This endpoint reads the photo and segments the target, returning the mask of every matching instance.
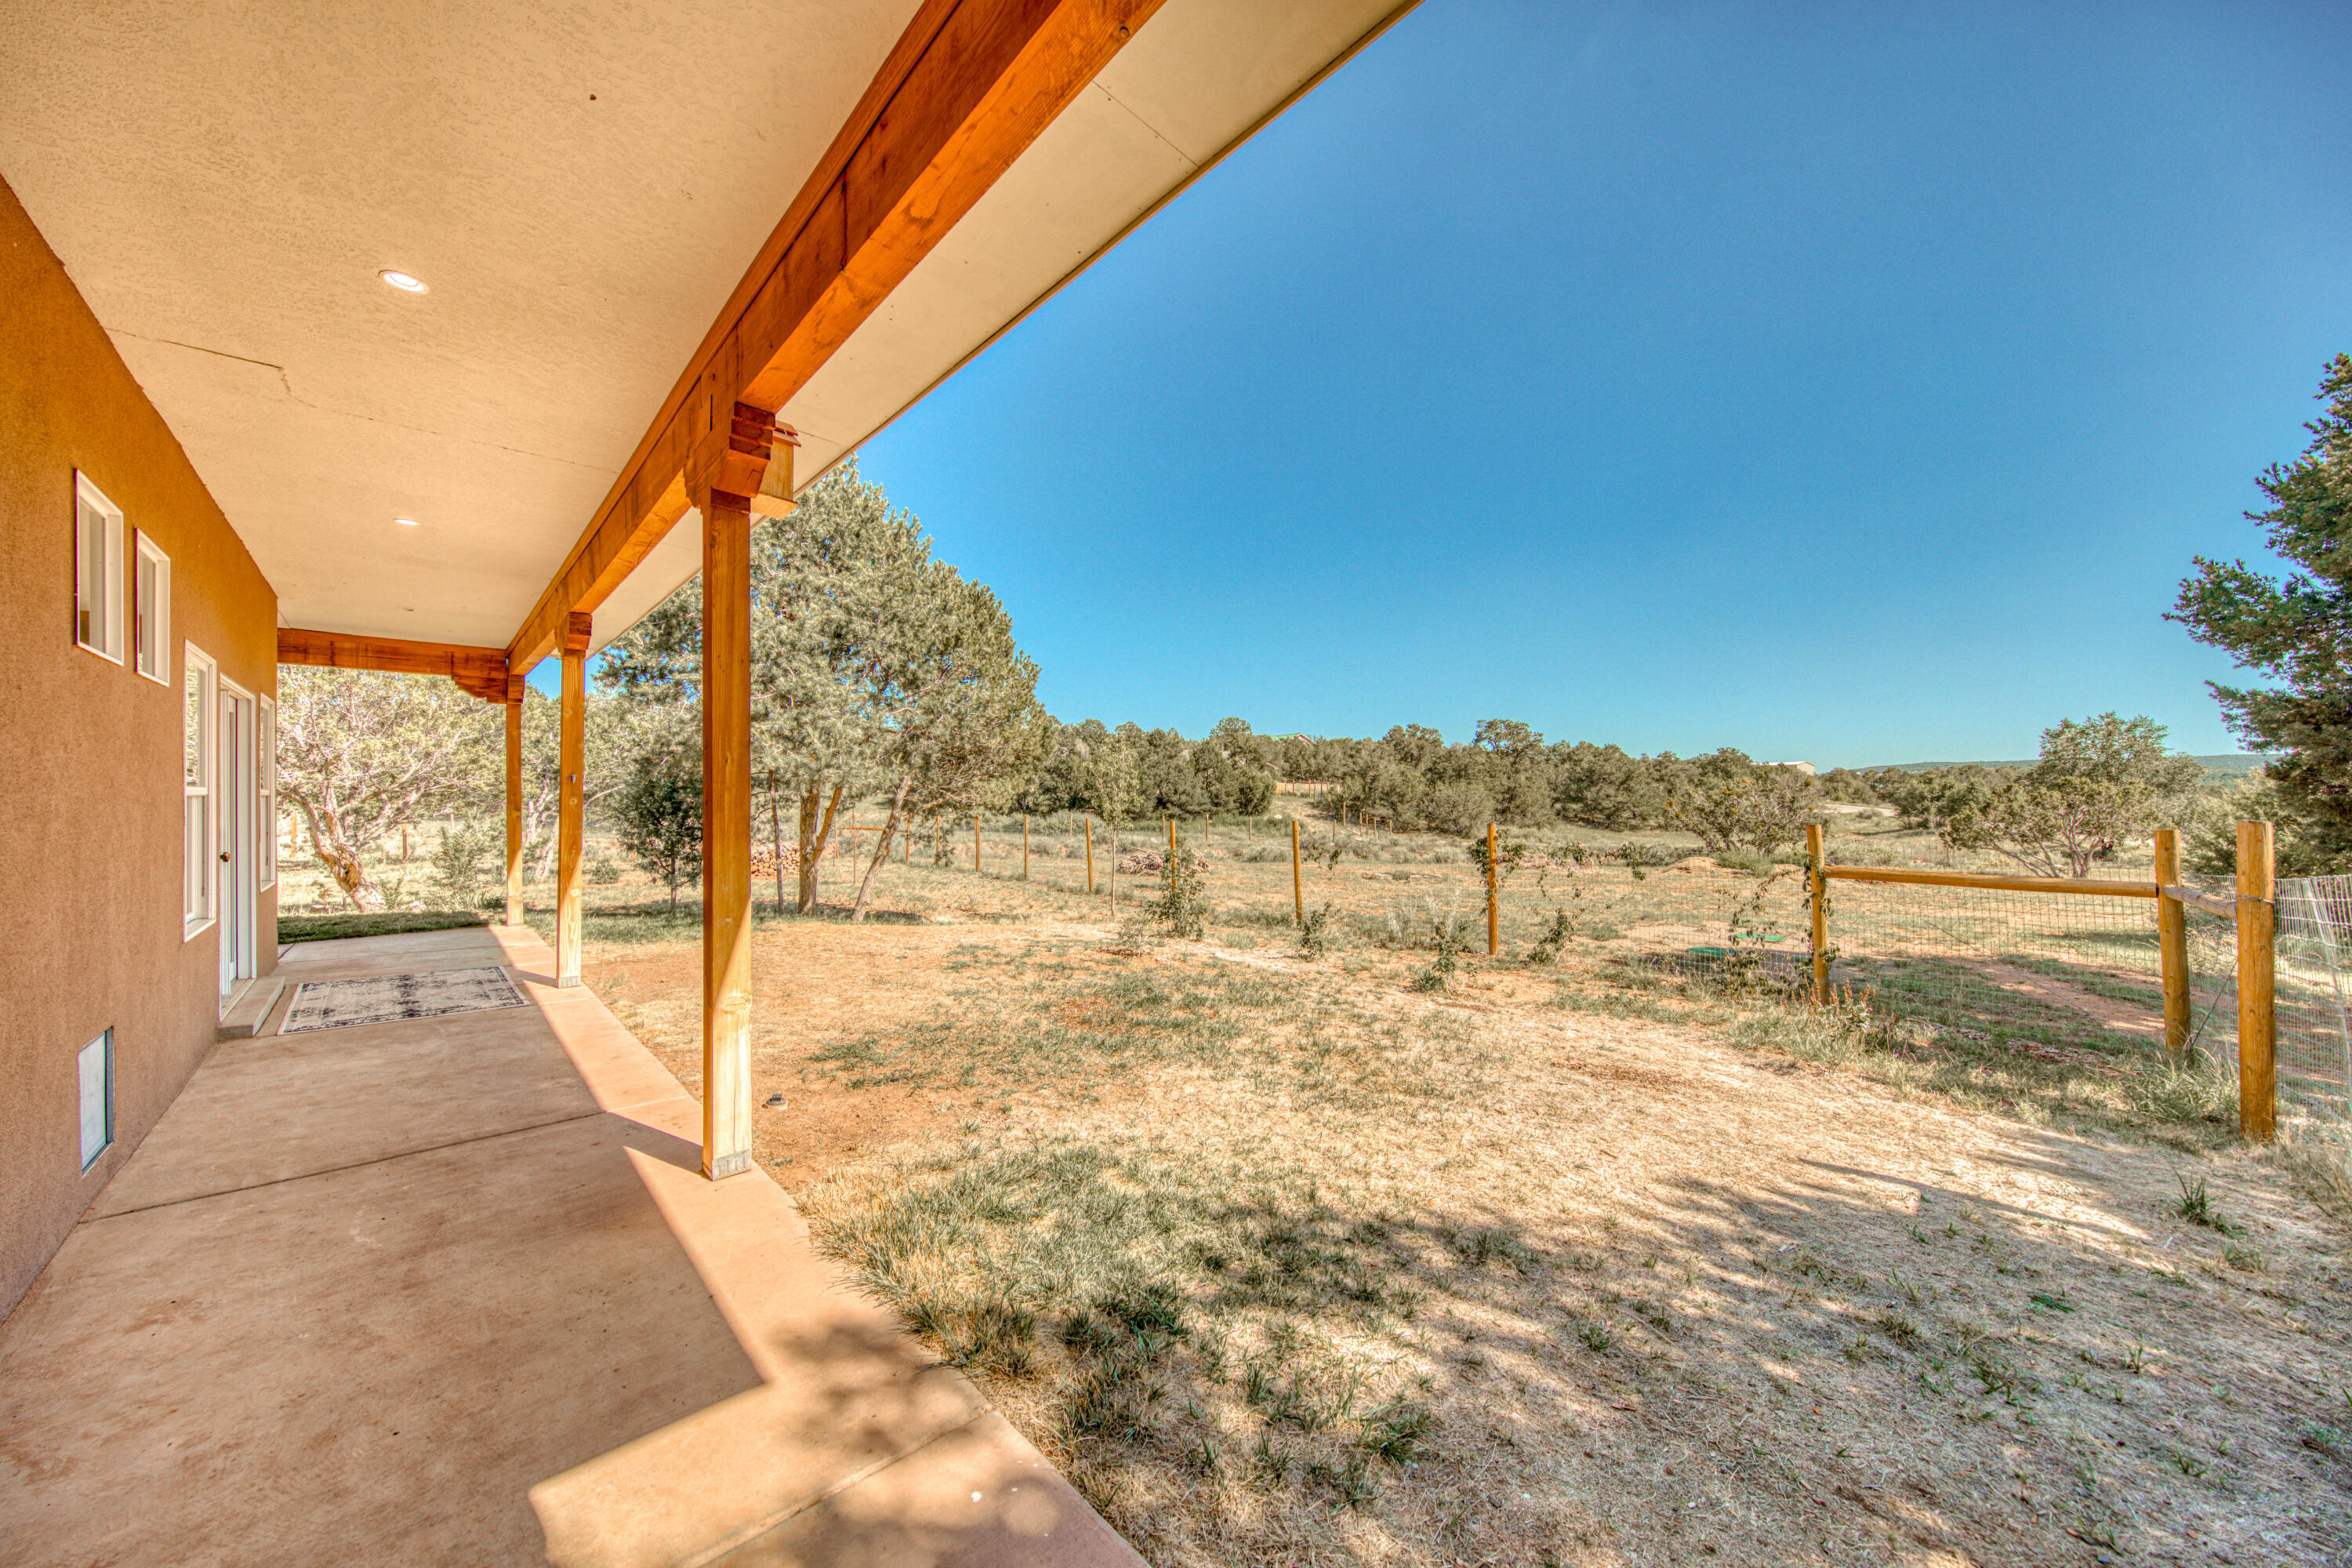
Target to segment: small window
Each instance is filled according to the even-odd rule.
[[[215,778],[215,668],[213,661],[192,643],[185,646],[184,714],[184,939],[194,936],[214,919],[216,883],[214,784]]]
[[[133,570],[131,606],[131,643],[136,672],[168,687],[171,683],[169,639],[171,562],[144,531],[134,531]]]
[[[81,1048],[78,1058],[79,1091],[80,1168],[86,1173],[114,1141],[114,1086],[113,1036],[110,1028]]]
[[[81,647],[119,664],[123,658],[123,630],[121,608],[123,597],[123,516],[85,476],[76,473],[76,641]]]
[[[258,715],[256,755],[257,803],[255,827],[259,860],[257,888],[268,889],[277,882],[278,834],[278,798],[275,785],[276,707],[272,699],[263,695],[257,699]]]

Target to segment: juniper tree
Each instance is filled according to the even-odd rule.
[[[2165,728],[2144,715],[2126,721],[2112,711],[2084,721],[2064,721],[2042,732],[2040,761],[1952,817],[1944,835],[1955,847],[1991,849],[2037,875],[2082,878],[2127,842],[2150,833],[2165,814],[2168,798],[2195,786],[2201,771],[2193,758],[2167,751]]]

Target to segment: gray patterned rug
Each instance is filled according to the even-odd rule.
[[[280,1034],[427,1018],[465,1012],[519,1006],[525,1002],[502,967],[490,967],[302,983],[278,1030]]]

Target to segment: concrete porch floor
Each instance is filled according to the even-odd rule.
[[[500,928],[296,945],[281,960],[287,992],[257,1037],[220,1044],[0,1330],[0,1557],[12,1564],[385,1564],[751,1565],[1139,1564],[1139,1560],[954,1370],[937,1362],[813,1249],[793,1205],[761,1171],[713,1186],[698,1175],[699,1107],[586,989],[554,989],[551,954],[528,929]],[[280,1037],[272,1033],[301,981],[489,965],[511,966],[528,1006]]]

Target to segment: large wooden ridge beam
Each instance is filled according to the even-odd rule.
[[[373,670],[394,673],[447,676],[471,696],[503,703],[508,700],[509,662],[506,649],[362,637],[297,628],[279,627],[278,663]]]
[[[718,461],[740,404],[773,416],[882,302],[1159,7],[1161,0],[926,0],[723,309],[587,529],[508,647],[510,667],[523,673],[555,647],[566,614],[596,609],[689,508],[694,482]]]

